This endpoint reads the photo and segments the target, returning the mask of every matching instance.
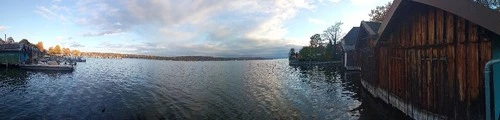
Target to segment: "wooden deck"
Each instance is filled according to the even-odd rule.
[[[419,108],[403,101],[404,100],[400,98],[393,94],[388,92],[385,90],[378,87],[373,87],[370,83],[366,82],[363,80],[361,80],[361,83],[364,88],[372,95],[376,98],[380,99],[386,103],[398,109],[404,113],[412,118],[419,120],[441,120],[448,119],[447,117],[436,114],[433,113]]]

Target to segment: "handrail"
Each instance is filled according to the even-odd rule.
[[[492,116],[492,112],[494,112],[490,109],[492,108],[491,103],[491,96],[490,90],[493,88],[490,88],[490,83],[492,82],[491,75],[492,69],[491,71],[491,66],[495,64],[500,63],[500,59],[494,59],[496,60],[491,60],[487,62],[484,68],[484,73],[485,81],[484,79],[485,85],[485,101],[486,101],[485,105],[486,111],[485,109],[486,115],[486,120],[495,120],[495,115]]]

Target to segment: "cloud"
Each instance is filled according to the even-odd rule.
[[[92,37],[97,36],[110,35],[119,33],[124,32],[120,29],[115,29],[117,30],[112,30],[104,31],[96,33],[90,32],[91,33],[86,33],[81,36],[85,37]]]
[[[383,1],[381,0],[350,0],[350,2],[354,5],[371,5],[376,3],[377,2]]]
[[[70,45],[71,48],[76,48],[85,47],[85,46],[79,43],[75,42],[71,42]]]
[[[327,23],[323,20],[314,18],[308,18],[308,22],[315,24],[321,25],[325,25]]]
[[[47,19],[52,20],[58,20],[64,22],[68,22],[68,18],[67,20],[66,17],[57,13],[50,9],[46,7],[42,6],[38,6],[35,11],[37,13]]]
[[[331,4],[336,4],[340,2],[342,0],[319,0],[319,4],[320,3],[324,5]]]
[[[8,29],[10,27],[4,26],[0,26],[0,31],[4,31]]]
[[[273,1],[263,0],[247,1],[249,0],[200,0],[178,1],[140,0],[114,1],[103,0],[93,1],[82,0],[76,3],[71,9],[75,16],[69,17],[73,22],[90,30],[83,32],[82,36],[88,37],[93,36],[95,37],[120,33],[140,35],[139,40],[144,43],[128,44],[103,42],[102,46],[106,46],[110,48],[98,48],[107,51],[113,51],[167,55],[202,55],[225,56],[285,56],[290,47],[297,46],[293,44],[294,41],[284,37],[287,33],[284,23],[295,16],[301,10],[313,10],[317,7],[313,5],[313,1],[305,0],[277,0]],[[53,14],[48,10],[40,6],[39,11],[43,11],[43,15],[50,16],[57,16],[58,14]]]

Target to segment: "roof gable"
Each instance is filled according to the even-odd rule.
[[[360,26],[362,27],[360,28],[364,28],[367,32],[368,33],[372,36],[377,35],[378,33],[379,28],[381,24],[382,23],[377,22],[363,21],[362,21]]]
[[[354,27],[342,38],[343,42],[344,50],[350,50],[354,49],[354,45],[356,44],[357,36],[358,38],[358,33],[360,29],[360,27]]]

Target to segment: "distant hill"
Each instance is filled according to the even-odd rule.
[[[83,52],[82,51],[81,56],[97,58],[129,58],[148,59],[163,60],[182,61],[223,61],[242,60],[262,60],[269,59],[271,58],[255,57],[222,57],[202,56],[181,56],[171,57],[161,56],[147,55],[129,54],[109,53],[89,52]]]

